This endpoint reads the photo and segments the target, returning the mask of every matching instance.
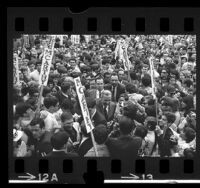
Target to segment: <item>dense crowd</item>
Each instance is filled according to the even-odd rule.
[[[47,85],[43,89],[42,95],[39,99],[41,88],[38,81],[41,69],[44,47],[52,35],[30,35],[14,40],[14,54],[18,56],[19,76],[19,82],[13,84],[13,151],[15,157],[35,156],[46,157],[50,156],[77,157],[95,157],[95,151],[91,136],[86,129],[74,83],[74,78],[80,77],[91,119],[94,126],[93,133],[97,152],[99,157],[109,157],[131,160],[138,156],[183,157],[194,157],[196,149],[196,37],[189,35],[175,35],[171,36],[159,35],[96,35],[88,36],[80,35],[75,43],[70,35],[64,35],[62,41],[58,36],[55,41],[54,52]],[[118,39],[128,41],[127,51],[130,64],[130,71],[124,68],[123,60],[117,55],[116,47]],[[153,74],[150,70],[150,56],[153,62]],[[155,86],[155,96],[153,95],[152,82]],[[41,98],[41,104],[38,112],[38,103]]]

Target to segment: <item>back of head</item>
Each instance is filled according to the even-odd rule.
[[[142,84],[146,87],[150,86],[151,84],[151,78],[149,74],[145,74],[143,78],[142,79]]]
[[[149,115],[146,119],[147,124],[147,128],[151,131],[155,130],[157,124],[156,117],[150,116]]]
[[[141,125],[140,125],[136,127],[134,135],[142,138],[143,140],[147,134],[147,128]]]
[[[130,93],[130,94],[133,93],[137,93],[138,90],[135,85],[134,85],[130,83],[129,82],[126,86],[126,91]]]
[[[63,131],[59,131],[59,132],[54,133],[51,138],[51,144],[54,149],[58,150],[63,149],[64,145],[68,142],[69,136],[67,133],[68,132]]]
[[[105,143],[106,140],[108,136],[108,132],[106,126],[102,124],[99,124],[99,125],[95,127],[94,131],[94,135],[95,141],[98,143],[96,144],[101,144]]]
[[[58,101],[58,99],[57,98],[53,96],[48,96],[50,97],[46,97],[44,98],[44,102],[43,102],[45,107],[48,109],[53,106],[54,107],[57,105]]]
[[[30,108],[31,108],[31,105],[27,103],[23,102],[18,103],[16,104],[15,113],[17,116],[23,116],[24,113]]]
[[[94,108],[96,104],[96,102],[95,98],[92,98],[86,97],[86,101],[88,109],[89,108]]]
[[[67,111],[65,113],[64,111],[61,115],[61,121],[64,122],[67,120],[73,119],[72,113]]]
[[[71,103],[71,101],[67,98],[65,98],[62,103],[60,107],[62,108],[60,109],[68,110],[72,110],[73,106]]]
[[[171,124],[175,122],[174,121],[176,120],[176,117],[174,113],[170,112],[166,112],[165,115],[167,119],[167,122]]]
[[[189,143],[190,142],[195,138],[196,134],[195,130],[189,127],[185,127],[184,130],[185,135],[186,139],[186,142]]]
[[[69,90],[71,85],[70,84],[69,82],[65,81],[62,83],[61,84],[61,89],[64,93],[68,91]]]
[[[131,132],[135,126],[134,121],[133,122],[130,118],[123,116],[122,116],[119,122],[120,132],[125,135],[127,135],[131,133]]]
[[[129,100],[127,104],[126,105],[126,107],[125,105],[123,109],[124,111],[123,115],[127,117],[133,119],[131,120],[135,119],[136,115],[138,109],[137,106],[130,101]]]

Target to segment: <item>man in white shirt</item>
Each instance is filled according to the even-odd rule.
[[[39,77],[41,69],[42,62],[41,61],[37,61],[36,64],[36,68],[32,73],[31,71],[30,76],[31,80],[35,81],[35,82],[39,83]]]
[[[56,97],[50,96],[52,97],[45,97],[44,100],[44,104],[45,110],[41,111],[41,116],[39,116],[43,119],[44,119],[45,126],[45,130],[50,132],[54,130],[55,128],[59,128],[61,127],[58,123],[54,114],[54,113],[58,111],[58,105],[59,107],[58,99]]]

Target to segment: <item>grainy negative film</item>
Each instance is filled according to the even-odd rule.
[[[198,107],[196,102],[198,78],[196,72],[199,60],[199,35],[200,29],[199,8],[133,7],[94,7],[80,13],[73,14],[68,8],[38,7],[8,7],[7,12],[7,65],[9,73],[7,77],[8,96],[9,170],[9,183],[78,183],[82,184],[87,183],[173,183],[198,183],[200,177],[199,144],[199,130],[197,113]],[[33,17],[32,12],[38,12]]]

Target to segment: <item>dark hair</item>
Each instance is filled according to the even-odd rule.
[[[168,123],[174,123],[174,122],[176,119],[176,117],[174,113],[170,112],[167,112],[163,115],[165,115]]]
[[[106,126],[102,124],[100,124],[94,128],[94,136],[95,140],[97,143],[98,144],[102,144],[106,141],[108,136],[108,132]]]
[[[86,101],[88,109],[89,108],[93,108],[96,104],[96,100],[93,98],[86,97]]]
[[[45,97],[47,97],[45,96],[51,92],[51,89],[47,86],[46,85],[43,89],[43,91],[42,96]]]
[[[38,65],[42,65],[42,61],[41,60],[37,60],[35,64],[37,68]]]
[[[38,124],[39,124],[40,129],[41,129],[45,128],[45,124],[43,119],[41,118],[35,118],[30,122],[30,126],[34,126]]]
[[[179,111],[178,110],[180,105],[179,100],[175,99],[172,99],[172,102],[171,107],[173,112]]]
[[[61,122],[64,122],[66,120],[73,119],[72,113],[70,112],[63,112],[61,115]]]
[[[122,134],[128,135],[127,134],[131,133],[131,132],[135,126],[134,120],[133,122],[129,117],[122,116],[122,117],[119,122],[120,132],[121,130]]]
[[[29,66],[33,64],[34,66],[36,63],[36,61],[34,60],[30,60],[27,65]]]
[[[16,104],[16,109],[15,107],[16,114],[15,112],[16,116],[20,117],[18,116],[23,116],[24,113],[30,108],[31,108],[31,105],[26,102],[21,102]]]
[[[191,87],[189,86],[193,85],[193,82],[189,79],[186,79],[184,82],[184,83],[187,87]]]
[[[134,84],[128,83],[125,88],[126,88],[126,91],[130,93],[137,93],[138,90]]]
[[[154,105],[149,105],[151,106],[146,106],[145,109],[145,113],[148,115],[146,116],[151,116],[156,117],[156,106]]]
[[[184,157],[189,158],[193,158],[195,154],[194,150],[191,148],[188,148],[184,149],[184,153],[183,151]]]
[[[130,76],[132,80],[138,80],[138,78],[136,72],[135,72],[131,70],[130,72]]]
[[[194,108],[193,100],[193,96],[189,95],[188,95],[184,97],[183,97],[182,101],[186,104],[186,108],[184,109],[189,110],[190,108]]]
[[[35,92],[36,93],[39,93],[39,91],[37,87],[33,86],[29,88],[29,93],[28,91],[29,95],[29,96],[33,96]]]
[[[136,115],[138,109],[137,106],[130,101],[129,101],[127,106],[124,107],[124,116],[125,116],[132,119],[133,121],[135,119]]]
[[[151,78],[149,74],[145,74],[143,78],[142,79],[142,84],[146,87],[151,85]]]
[[[142,138],[143,140],[147,134],[148,131],[147,128],[141,125],[140,125],[136,127],[134,135]]]
[[[196,135],[196,131],[193,129],[189,127],[185,127],[184,130],[185,135],[186,139],[186,143],[188,143],[192,141],[195,137]]]
[[[44,102],[43,102],[45,107],[48,109],[53,106],[54,108],[58,102],[58,99],[57,98],[53,96],[48,96],[50,97],[46,97],[44,98]]]
[[[119,98],[123,97],[127,102],[129,100],[129,96],[125,93],[123,93],[119,96]]]
[[[63,92],[67,92],[67,90],[69,90],[71,85],[69,84],[71,83],[65,81],[61,83],[61,89]]]
[[[147,117],[147,126],[151,132],[152,131],[155,130],[157,123],[156,118],[154,117]]]
[[[67,98],[65,98],[60,106],[61,108],[62,109],[67,110],[71,110],[73,107],[73,105],[72,105],[70,100]]]
[[[59,132],[54,133],[51,138],[51,144],[54,149],[58,150],[62,149],[64,145],[68,142],[69,136],[67,132],[63,131],[59,131]]]

